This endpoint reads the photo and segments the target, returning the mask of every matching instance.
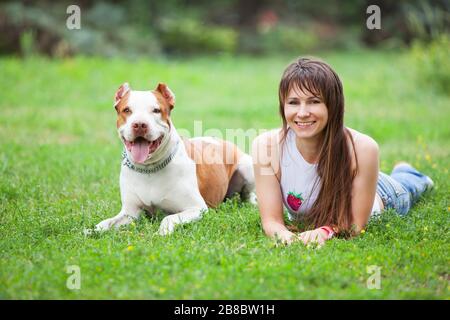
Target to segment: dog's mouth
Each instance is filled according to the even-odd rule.
[[[151,141],[143,137],[136,137],[133,141],[129,141],[122,137],[125,144],[126,148],[131,154],[135,162],[140,164],[144,163],[151,154],[157,150],[160,145],[163,138],[162,134],[157,140]]]

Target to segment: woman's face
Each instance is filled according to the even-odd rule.
[[[306,139],[320,137],[328,121],[328,111],[327,107],[320,97],[314,95],[305,89],[304,92],[295,86],[294,86],[287,95],[284,106],[284,112],[287,124],[296,134],[297,137],[301,139]]]

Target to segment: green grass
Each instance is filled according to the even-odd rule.
[[[434,179],[436,188],[416,205],[407,217],[401,218],[392,212],[386,212],[378,219],[371,221],[363,235],[351,240],[332,239],[320,250],[305,248],[300,244],[284,247],[265,237],[262,231],[257,210],[234,199],[209,212],[200,222],[179,227],[172,236],[162,237],[156,235],[162,216],[151,219],[144,217],[129,227],[87,238],[81,231],[120,211],[118,179],[122,147],[115,131],[115,112],[112,105],[113,93],[122,82],[127,81],[136,89],[152,89],[160,80],[168,83],[178,99],[172,118],[177,128],[193,131],[195,121],[202,121],[203,129],[217,128],[224,132],[226,128],[258,129],[279,127],[280,121],[277,112],[277,85],[283,69],[295,57],[247,58],[212,57],[188,60],[134,61],[81,58],[63,60],[0,58],[0,213],[0,299],[83,299],[87,298],[188,299],[282,299],[401,298],[449,299],[449,212],[450,98],[419,85],[406,53],[363,52],[323,54],[323,58],[331,64],[343,80],[346,99],[346,124],[372,136],[381,146],[381,170],[388,171],[397,160],[409,161]],[[81,290],[69,290],[66,286],[68,265],[78,265],[81,270]],[[369,290],[366,285],[369,265],[381,266],[381,290]]]

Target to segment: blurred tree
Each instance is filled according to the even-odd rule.
[[[381,0],[373,1],[371,0],[365,0],[365,7],[371,4],[377,4],[381,10],[381,21],[382,26],[381,30],[372,30],[364,29],[362,37],[362,41],[369,45],[374,45],[390,41],[395,41],[399,43],[410,44],[414,38],[431,39],[440,34],[449,32],[450,22],[450,0],[444,0]]]
[[[387,45],[396,46],[408,45],[416,38],[430,41],[443,33],[449,33],[450,0],[321,0],[309,1],[287,0],[173,0],[158,1],[136,0],[76,0],[82,11],[82,30],[69,32],[65,27],[66,7],[74,1],[64,0],[59,2],[47,1],[17,0],[0,2],[0,53],[21,53],[35,51],[51,55],[62,55],[76,53],[108,55],[156,55],[163,52],[221,52],[272,53],[282,51],[307,51],[316,49],[349,48],[363,44],[367,46]],[[366,9],[372,3],[381,7],[381,30],[367,30],[366,25]]]

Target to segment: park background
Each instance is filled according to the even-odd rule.
[[[221,0],[181,1],[1,1],[0,9],[0,299],[398,299],[449,299],[449,186],[450,124],[449,1],[369,1]],[[297,56],[312,56],[323,58],[337,71],[343,82],[346,101],[345,125],[372,136],[380,146],[381,170],[388,172],[396,161],[407,160],[434,179],[436,187],[403,219],[390,211],[371,221],[362,235],[351,240],[333,239],[318,251],[298,244],[285,247],[264,236],[256,208],[233,199],[206,214],[200,222],[179,227],[173,235],[163,238],[156,234],[163,215],[159,214],[154,218],[143,217],[135,223],[118,231],[89,237],[83,236],[83,230],[118,212],[120,208],[118,179],[122,147],[115,130],[114,91],[125,81],[138,90],[153,89],[159,81],[166,82],[176,94],[177,102],[172,117],[176,127],[192,131],[195,121],[201,121],[203,129],[258,129],[280,127],[276,90],[284,67]],[[75,3],[81,8],[81,30],[71,30],[66,27],[67,7]],[[381,10],[381,29],[368,30],[366,8],[374,3]],[[73,289],[70,278],[77,267],[81,274],[80,289]],[[379,270],[379,283],[374,286],[371,270]]]

